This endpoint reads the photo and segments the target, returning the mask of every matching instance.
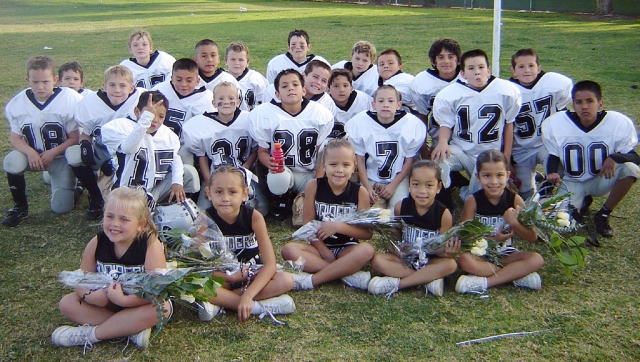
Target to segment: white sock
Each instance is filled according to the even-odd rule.
[[[97,343],[101,341],[102,340],[97,339],[95,335],[96,326],[93,326],[89,334],[89,341],[92,343]]]
[[[252,307],[251,315],[258,315],[262,313],[262,308],[260,304],[256,301],[254,301]]]
[[[305,289],[309,289],[309,290],[314,288],[312,281],[313,274],[310,274],[304,279],[302,284]]]

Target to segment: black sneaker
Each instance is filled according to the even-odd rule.
[[[289,197],[288,193],[284,193],[286,194],[280,196],[276,196],[274,201],[274,205],[271,209],[270,212],[274,219],[278,221],[283,221],[290,217],[291,217],[291,208],[288,201]]]
[[[2,219],[2,224],[8,227],[14,227],[18,226],[20,222],[28,216],[28,207],[20,207],[16,205],[14,208],[8,210],[6,216]]]
[[[601,212],[599,212],[594,215],[594,221],[595,227],[597,232],[604,237],[611,237],[615,234],[609,223],[610,214],[609,216]]]
[[[586,195],[583,200],[583,204],[579,211],[581,215],[583,218],[588,215],[590,206],[592,205],[593,201],[593,199],[591,195]]]
[[[90,221],[99,220],[103,215],[103,210],[104,202],[102,197],[96,198],[89,195],[89,207],[87,210],[85,219]]]

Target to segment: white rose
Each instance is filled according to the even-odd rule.
[[[568,220],[562,219],[557,219],[557,224],[560,226],[564,227],[568,227],[570,226],[570,222]]]
[[[486,254],[486,249],[481,248],[477,247],[472,247],[470,251],[471,254],[474,255],[478,256],[482,256]]]
[[[177,261],[173,260],[171,261],[166,262],[166,266],[168,270],[172,270],[177,269]]]
[[[181,294],[180,299],[181,299],[190,303],[196,302],[195,301],[195,297],[189,294]]]
[[[558,212],[557,215],[557,219],[566,220],[570,219],[569,218],[569,214],[565,212]]]
[[[215,256],[212,252],[208,243],[204,243],[206,244],[201,244],[198,249],[201,254],[205,259],[209,259]]]
[[[488,246],[488,242],[484,239],[480,239],[480,240],[476,242],[474,246],[479,248],[482,249],[486,249]]]

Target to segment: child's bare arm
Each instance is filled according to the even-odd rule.
[[[537,233],[532,229],[526,227],[519,222],[517,218],[519,213],[521,209],[524,205],[523,199],[517,194],[514,203],[515,208],[510,208],[504,213],[503,217],[506,223],[510,225],[514,233],[524,239],[530,242],[535,242],[537,239]]]
[[[377,196],[373,190],[372,186],[368,179],[366,167],[366,162],[364,156],[356,155],[357,170],[361,185],[366,189],[369,198],[370,204],[376,203]]]

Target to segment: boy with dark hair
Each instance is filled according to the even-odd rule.
[[[559,193],[571,192],[571,204],[580,211],[578,217],[582,218],[587,214],[593,196],[608,196],[603,206],[594,216],[594,223],[597,232],[606,238],[615,235],[609,223],[610,214],[618,204],[627,194],[640,175],[640,158],[634,149],[638,143],[637,130],[633,121],[619,112],[603,110],[602,90],[598,83],[587,80],[575,83],[572,90],[572,105],[575,112],[567,111],[557,113],[542,123],[542,140],[549,153],[546,167],[547,181],[555,185],[562,181],[567,187],[560,188]],[[564,170],[564,178],[559,175],[560,165]]]
[[[72,211],[74,204],[74,190],[76,182],[74,175],[63,154],[68,147],[78,143],[78,126],[73,116],[73,109],[83,96],[68,88],[54,88],[57,80],[53,58],[45,56],[34,56],[26,63],[28,89],[20,92],[10,100],[5,109],[5,114],[10,126],[10,144],[14,149],[3,159],[3,168],[7,173],[8,184],[15,205],[2,220],[2,224],[9,227],[18,226],[21,221],[28,216],[28,205],[26,193],[25,171],[48,171],[51,177],[51,209],[56,213],[66,213]]]
[[[334,126],[330,137],[338,137],[345,132],[345,126],[347,122],[360,112],[371,110],[371,106],[373,99],[367,93],[354,89],[352,82],[352,73],[348,70],[344,68],[342,69],[334,69],[331,74],[328,84],[328,93],[333,100],[337,109],[334,122]]]
[[[513,77],[508,79],[515,84],[522,94],[522,105],[519,113],[515,120],[515,127],[512,157],[513,167],[517,178],[522,181],[518,191],[525,200],[535,192],[535,169],[537,164],[543,164],[547,157],[547,152],[543,144],[541,134],[541,126],[546,118],[563,109],[571,102],[571,96],[572,80],[565,76],[557,73],[543,71],[539,62],[539,57],[535,49],[519,49],[511,58],[511,70]]]
[[[171,65],[175,62],[175,58],[167,53],[159,50],[153,51],[153,43],[149,32],[143,30],[139,30],[133,32],[130,36],[128,45],[129,51],[134,57],[124,60],[119,64],[128,67],[132,71],[135,86],[141,88],[149,89],[168,78],[171,73]]]
[[[269,85],[267,79],[260,73],[255,70],[249,68],[250,60],[250,55],[248,47],[244,43],[238,42],[233,42],[226,47],[225,54],[225,64],[227,65],[229,73],[236,78],[238,85],[240,104],[240,110],[252,111],[258,105],[262,103],[266,89]]]
[[[196,115],[200,115],[206,112],[214,112],[212,91],[199,84],[200,80],[198,73],[198,65],[194,60],[187,58],[183,58],[176,61],[173,65],[171,78],[170,79],[155,86],[152,90],[161,92],[167,99],[170,103],[171,107],[167,106],[167,117],[164,123],[169,128],[178,136],[182,145],[184,145],[184,138],[182,134],[182,128],[183,124]],[[186,147],[181,147],[180,154],[184,163],[190,165],[194,165],[194,160],[193,156]]]
[[[159,202],[175,200],[179,204],[186,199],[186,193],[195,193],[200,189],[198,174],[193,166],[183,164],[178,152],[181,145],[177,135],[163,124],[169,105],[169,101],[162,93],[155,91],[143,92],[134,111],[135,121],[131,118],[121,118],[110,121],[102,127],[102,135],[103,141],[112,154],[117,154],[119,163],[115,187],[144,187]]]
[[[412,99],[411,89],[410,87],[414,77],[413,75],[402,72],[403,66],[402,59],[398,51],[394,49],[387,49],[380,53],[377,61],[379,77],[378,82],[378,86],[386,85],[390,85],[397,89],[401,93],[403,109],[410,112],[414,111],[415,106]]]
[[[365,41],[357,41],[354,45],[351,52],[351,61],[344,60],[337,63],[332,66],[333,69],[346,69],[350,71],[352,75],[353,88],[366,93],[372,97],[379,86],[378,81],[379,76],[377,66],[374,62],[376,58],[376,48],[371,42]]]
[[[282,70],[289,69],[294,69],[301,73],[303,73],[307,64],[313,60],[319,60],[330,65],[330,63],[324,58],[318,55],[308,54],[311,49],[311,45],[308,34],[305,30],[299,29],[289,32],[288,39],[287,53],[278,55],[273,58],[268,62],[267,69],[267,79],[270,84],[275,82],[275,78]]]
[[[86,220],[99,220],[102,216],[104,200],[94,171],[99,171],[110,180],[102,187],[109,187],[112,183],[112,179],[115,169],[111,155],[102,141],[100,128],[113,119],[132,116],[140,95],[145,89],[134,87],[131,71],[126,66],[117,65],[106,69],[103,86],[104,90],[93,92],[84,97],[77,105],[74,112],[75,118],[82,130],[80,137],[80,143],[69,147],[65,152],[65,156],[75,175],[89,193],[89,207],[86,212]]]
[[[195,55],[193,59],[197,64],[200,79],[198,87],[205,87],[212,92],[216,85],[225,81],[233,83],[238,88],[238,83],[234,76],[228,73],[222,68],[218,67],[220,63],[220,54],[218,45],[215,41],[208,39],[204,39],[195,44]]]
[[[521,96],[516,86],[510,82],[492,76],[488,63],[488,56],[483,50],[477,49],[465,52],[461,57],[461,69],[460,74],[467,82],[458,80],[441,90],[436,96],[433,108],[433,114],[436,122],[440,125],[438,145],[432,150],[432,160],[439,162],[442,169],[443,185],[448,188],[450,184],[449,171],[464,171],[470,176],[475,175],[475,160],[481,152],[490,149],[500,149],[509,160],[511,156],[513,139],[513,121],[521,105]],[[460,196],[464,201],[468,195],[482,188],[476,177],[470,177],[470,186],[461,188]],[[450,143],[445,141],[451,139]]]
[[[61,65],[58,71],[58,87],[67,87],[72,89],[84,96],[92,91],[84,88],[84,83],[83,70],[80,64],[74,61],[75,62],[68,62]]]
[[[267,185],[276,198],[275,206],[271,211],[276,219],[283,220],[290,216],[288,190],[298,193],[303,191],[308,181],[316,177],[316,158],[319,147],[332,130],[334,121],[332,113],[323,106],[304,98],[306,92],[304,77],[297,71],[293,69],[288,69],[279,73],[274,80],[274,84],[277,90],[276,95],[280,102],[273,101],[256,107],[250,114],[250,135],[258,142],[258,159],[263,166],[274,173],[278,173],[280,167],[271,156],[276,141],[281,144],[284,157],[285,174],[289,175],[282,185],[277,185],[269,182],[267,177]]]

